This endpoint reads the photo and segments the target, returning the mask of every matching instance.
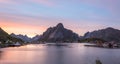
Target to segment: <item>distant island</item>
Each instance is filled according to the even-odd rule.
[[[14,34],[15,33],[9,34],[6,32],[1,28],[0,29],[0,47],[6,47],[12,44],[20,43],[18,44],[22,45],[32,43],[48,43],[46,42],[51,43],[75,43],[79,42],[77,43],[86,42],[91,42],[96,43],[96,41],[105,42],[111,42],[120,43],[120,30],[116,29],[115,29],[111,27],[105,28],[107,29],[96,30],[92,32],[88,32],[83,35],[85,36],[80,36],[76,33],[69,29],[65,28],[63,24],[62,23],[58,23],[56,26],[48,28],[42,35],[36,35],[35,37],[31,38],[30,38],[26,35],[20,35],[22,34],[18,35]]]

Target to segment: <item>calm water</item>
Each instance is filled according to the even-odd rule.
[[[86,47],[82,46],[85,44],[80,44],[76,43],[74,44],[68,44],[68,46],[47,46],[44,44],[39,44],[29,45],[18,47],[12,47],[0,49],[0,64],[95,64],[95,61],[98,57],[102,62],[104,64],[120,64],[120,49],[110,49],[102,48],[90,47]]]

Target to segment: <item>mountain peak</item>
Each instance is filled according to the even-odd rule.
[[[63,24],[62,23],[58,23],[56,27],[59,27],[64,28]]]
[[[108,29],[115,29],[111,27],[107,27],[109,28],[105,28]]]
[[[57,26],[56,26],[52,28],[48,28],[43,34],[39,40],[38,38],[39,41],[52,42],[71,42],[78,41],[79,38],[77,34],[73,32],[73,31],[66,28],[65,29],[62,23],[58,23]]]

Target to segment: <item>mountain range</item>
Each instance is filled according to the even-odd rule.
[[[57,24],[56,26],[48,28],[42,35],[36,35],[35,37],[31,38],[30,38],[26,35],[20,35],[22,34],[17,35],[13,33],[11,34],[10,35],[1,28],[0,29],[0,42],[4,42],[8,40],[15,42],[77,42],[78,40],[92,38],[98,38],[108,42],[112,41],[119,42],[120,42],[120,30],[112,28],[113,27],[109,27],[104,29],[97,30],[90,32],[85,33],[84,36],[80,37],[79,36],[79,35],[75,33],[71,30],[65,28],[62,23]]]
[[[9,35],[12,35],[10,36],[23,40],[25,42],[35,42],[42,36],[38,35],[37,35],[32,38],[31,38],[26,35],[22,35],[22,34],[17,35],[13,33]]]

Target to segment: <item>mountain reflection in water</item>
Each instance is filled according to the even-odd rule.
[[[14,47],[4,48],[0,49],[0,64],[95,64],[96,59],[99,58],[103,64],[120,64],[120,60],[119,62],[120,56],[120,50],[118,49],[108,49],[104,48],[90,47],[84,47],[84,44],[76,43],[72,43],[70,44],[70,43],[65,46],[51,46],[50,44],[50,46],[46,44],[34,44],[18,47]]]

